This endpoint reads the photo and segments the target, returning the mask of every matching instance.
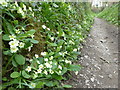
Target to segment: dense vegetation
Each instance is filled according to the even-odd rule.
[[[90,14],[91,11],[90,11],[88,3],[73,3],[55,2],[57,3],[51,2],[9,2],[7,3],[5,2],[0,5],[0,7],[2,11],[2,28],[1,32],[3,36],[3,47],[2,45],[3,53],[3,80],[3,89],[8,88],[13,90],[16,88],[50,88],[55,87],[59,88],[63,87],[68,88],[72,86],[68,85],[65,85],[61,83],[62,80],[66,80],[66,77],[64,77],[64,74],[69,74],[70,71],[75,71],[76,75],[80,69],[80,65],[76,65],[75,62],[77,61],[77,57],[80,52],[80,48],[78,48],[81,42],[83,42],[87,35],[87,33],[90,29],[93,22],[93,18]]]
[[[113,24],[118,25],[119,25],[118,15],[120,14],[119,12],[118,14],[119,3],[115,4],[113,4],[113,5],[106,8],[101,12],[98,14],[98,17],[103,18]]]

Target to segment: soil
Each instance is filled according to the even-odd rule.
[[[82,68],[78,73],[78,75],[73,75],[73,78],[70,79],[66,81],[66,84],[69,84],[73,86],[73,88],[118,88],[118,27],[111,24],[110,24],[104,20],[97,18],[96,19],[95,17],[93,26],[87,38],[85,43],[82,45],[84,45],[81,51],[81,55],[80,55],[78,63],[82,66]]]

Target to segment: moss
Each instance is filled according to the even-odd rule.
[[[40,55],[42,51],[43,52],[45,50],[44,46],[45,48],[45,41],[43,37],[44,36],[46,35],[41,34],[40,30],[42,30],[42,28],[40,28],[41,24],[39,23],[33,23],[34,25],[34,27],[30,27],[26,28],[30,30],[31,29],[37,30],[35,31],[37,32],[33,35],[35,36],[34,39],[39,41],[39,43],[38,44],[34,44],[34,45],[30,52],[27,51],[26,57],[27,55],[30,59],[31,58],[36,54],[39,54],[37,55],[42,56]],[[25,52],[25,51],[24,50],[24,52]]]

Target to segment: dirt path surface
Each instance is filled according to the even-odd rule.
[[[92,28],[90,32],[90,34],[86,40],[86,41],[84,44],[83,48],[81,52],[81,56],[79,62],[80,65],[84,67],[79,71],[79,72],[77,76],[73,75],[73,78],[67,81],[67,84],[69,84],[73,85],[74,88],[117,88],[118,86],[118,29],[116,26],[109,24],[104,20],[97,18],[96,17]]]

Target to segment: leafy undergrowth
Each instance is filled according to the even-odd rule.
[[[75,73],[80,70],[81,66],[73,63],[77,60],[77,56],[81,53],[79,52],[80,48],[78,48],[80,43],[83,42],[87,35],[85,34],[89,32],[89,31],[93,22],[93,18],[92,15],[89,15],[87,3],[73,3],[55,2],[57,3],[51,2],[9,2],[7,3],[5,2],[0,5],[0,7],[2,11],[2,31],[1,31],[3,38],[3,47],[2,45],[3,53],[3,80],[3,89],[8,88],[13,90],[17,88],[68,88],[72,87],[69,85],[65,85],[61,84],[61,80],[66,80],[66,77],[62,76],[65,74],[67,75],[70,71],[75,71]]]
[[[119,25],[118,14],[119,16],[118,10],[119,4],[115,4],[111,6],[104,9],[103,11],[98,14],[98,17],[103,18],[113,24],[118,25]]]

